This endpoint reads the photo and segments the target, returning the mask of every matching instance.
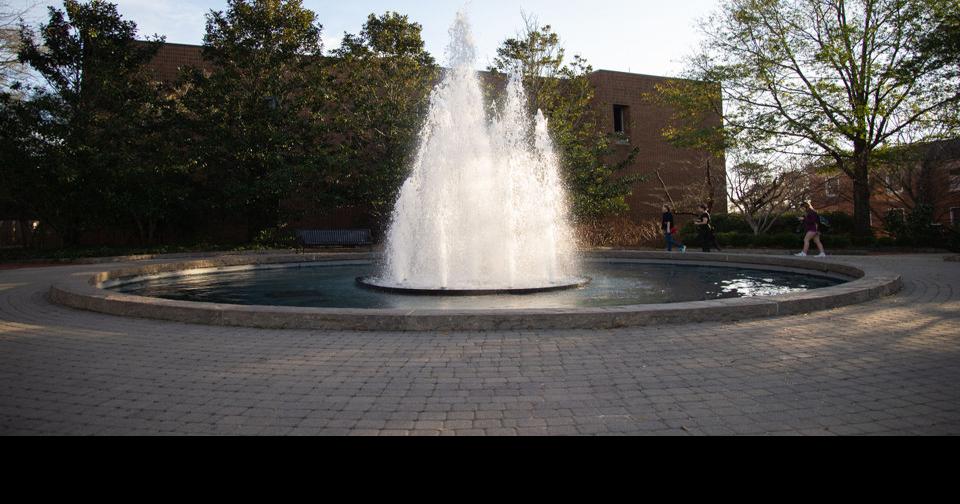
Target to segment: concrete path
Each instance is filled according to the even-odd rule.
[[[67,274],[89,273],[104,267],[82,266],[0,271],[0,434],[85,434],[502,435],[662,434],[671,435],[759,435],[960,434],[960,263],[944,261],[942,255],[833,258],[853,265],[868,261],[904,274],[905,288],[900,295],[872,303],[810,315],[720,325],[704,324],[617,330],[451,334],[429,333],[336,333],[220,328],[114,317],[71,310],[49,304],[44,296],[51,283]]]

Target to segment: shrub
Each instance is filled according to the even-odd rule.
[[[272,249],[295,248],[299,245],[294,231],[283,226],[279,227],[265,229],[259,232],[254,241],[255,248],[266,249]]]
[[[934,210],[932,206],[927,204],[918,204],[908,212],[893,210],[889,211],[884,217],[884,228],[894,239],[897,246],[910,247],[922,246],[933,247],[949,247],[949,231],[944,230],[941,226],[934,224]]]
[[[821,214],[822,216],[827,218],[830,222],[829,234],[846,235],[850,235],[854,234],[854,230],[855,224],[852,216],[844,212],[836,211],[838,212],[826,212]]]
[[[889,211],[884,215],[883,222],[885,231],[895,238],[907,235],[906,234],[906,220],[903,212],[895,209]]]
[[[946,233],[945,244],[948,249],[953,252],[960,252],[960,226],[954,226],[946,229]]]
[[[876,246],[877,242],[877,238],[871,235],[871,236],[862,237],[860,236],[853,236],[849,237],[853,246],[862,247],[871,247]]]
[[[722,246],[735,247],[749,247],[753,244],[754,236],[752,233],[736,232],[728,232],[726,233],[718,233],[717,236],[718,240]]]
[[[796,212],[791,212],[779,217],[767,233],[771,235],[784,234],[799,234],[800,228],[800,214]]]
[[[577,227],[577,232],[581,245],[596,247],[659,247],[665,243],[664,239],[660,230],[660,223],[652,221],[638,224],[625,217],[618,217],[581,223]]]
[[[899,247],[908,247],[912,248],[916,245],[916,241],[910,236],[900,235],[902,236],[897,236],[894,240],[895,245]]]
[[[821,239],[825,247],[829,249],[839,249],[848,248],[853,245],[855,240],[849,235],[823,235]]]
[[[712,223],[718,235],[727,233],[736,233],[753,234],[753,230],[742,215],[738,213],[730,213],[728,214],[720,214],[712,216]]]
[[[793,233],[779,233],[773,234],[762,235],[757,237],[756,245],[761,247],[772,248],[796,248],[802,245],[802,241],[798,235]]]

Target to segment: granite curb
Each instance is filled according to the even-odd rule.
[[[177,301],[120,294],[99,288],[104,284],[132,277],[163,275],[192,270],[213,270],[219,268],[325,262],[369,261],[379,257],[372,253],[349,253],[232,255],[168,263],[158,263],[72,277],[53,285],[49,292],[50,300],[63,306],[113,315],[219,326],[290,329],[373,331],[479,331],[569,329],[604,329],[698,322],[723,322],[806,313],[866,302],[897,293],[902,287],[902,276],[874,266],[855,267],[819,259],[803,259],[786,256],[622,251],[602,251],[585,254],[591,258],[637,262],[669,262],[695,264],[743,264],[755,268],[778,270],[802,270],[855,279],[842,285],[800,293],[764,298],[747,298],[605,308],[524,310],[385,310],[302,308],[263,306],[245,306]]]

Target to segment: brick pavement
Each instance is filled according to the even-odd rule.
[[[705,324],[596,331],[535,331],[500,333],[361,333],[263,330],[210,327],[115,317],[60,308],[45,301],[47,287],[63,274],[95,271],[95,265],[0,272],[0,434],[161,435],[179,434],[382,435],[575,435],[640,434],[663,435],[782,435],[960,434],[960,264],[926,256],[833,258],[854,263],[870,260],[904,275],[905,287],[901,295],[876,302],[809,315],[727,324]]]

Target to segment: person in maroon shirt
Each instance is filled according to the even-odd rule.
[[[820,216],[813,207],[811,202],[807,201],[801,207],[805,212],[805,216],[800,218],[805,232],[804,245],[803,252],[796,254],[799,258],[808,256],[811,239],[816,244],[820,252],[819,257],[827,257],[820,238]]]

